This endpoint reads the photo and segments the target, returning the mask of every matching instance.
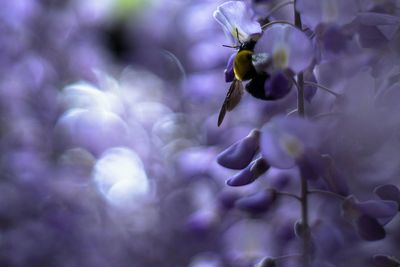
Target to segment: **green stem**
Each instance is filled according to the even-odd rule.
[[[306,177],[301,174],[301,195],[300,193],[301,201],[301,218],[302,224],[304,228],[303,245],[303,252],[302,250],[303,258],[303,266],[308,267],[310,262],[310,233],[308,213],[308,185]],[[305,116],[304,97],[304,79],[303,74],[301,71],[297,76],[298,98],[297,96],[298,114],[303,117]],[[301,17],[299,13],[296,9],[296,1],[294,7],[294,13],[295,25],[298,29],[302,30],[302,24]]]

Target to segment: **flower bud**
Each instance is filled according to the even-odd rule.
[[[237,142],[219,154],[217,161],[221,166],[231,169],[242,169],[246,167],[251,161],[259,149],[259,145],[260,131],[255,129],[250,132],[250,134],[241,140]]]
[[[400,191],[398,187],[394,185],[390,184],[386,184],[377,187],[374,189],[374,193],[380,198],[383,200],[388,200],[395,201],[398,205],[400,211]]]
[[[229,186],[241,186],[249,184],[253,182],[262,175],[269,169],[269,165],[268,164],[263,158],[259,158],[253,162],[243,170],[238,173],[233,177],[226,181]]]

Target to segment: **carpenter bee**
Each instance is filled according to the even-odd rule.
[[[256,76],[256,71],[253,65],[252,61],[252,57],[254,52],[254,48],[257,40],[259,36],[254,36],[244,43],[239,40],[239,34],[236,28],[237,38],[240,44],[237,46],[223,46],[238,49],[238,51],[235,56],[233,62],[234,79],[231,84],[228,91],[219,113],[218,120],[218,127],[222,123],[227,111],[231,111],[237,106],[240,101],[244,91],[243,81],[249,80]]]

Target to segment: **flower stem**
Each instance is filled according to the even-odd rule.
[[[304,228],[303,245],[303,252],[302,250],[303,258],[303,266],[308,267],[310,260],[310,233],[308,213],[308,187],[307,178],[301,173],[301,196],[300,194],[301,202],[301,218],[302,224]],[[298,97],[297,98],[298,114],[303,117],[305,116],[304,97],[304,77],[301,71],[297,76]],[[301,17],[299,13],[296,9],[296,1],[294,7],[294,13],[295,25],[298,29],[302,30],[302,24]]]
[[[262,26],[261,28],[264,30],[269,27],[275,24],[285,24],[293,26],[295,26],[295,25],[288,21],[284,20],[275,20],[277,21],[273,21],[263,25]]]
[[[282,191],[278,191],[274,189],[272,189],[275,193],[277,195],[286,196],[297,200],[301,202],[301,198],[298,196],[289,192]]]
[[[324,190],[314,189],[309,191],[309,194],[319,194],[329,196],[340,199],[340,200],[344,200],[347,198],[334,192]]]
[[[316,87],[326,91],[327,92],[335,96],[336,97],[340,97],[341,95],[337,93],[322,85],[312,82],[309,82],[307,81],[303,83],[306,85],[314,86]]]

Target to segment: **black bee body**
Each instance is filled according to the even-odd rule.
[[[242,81],[246,81],[252,79],[257,75],[254,67],[252,63],[252,58],[254,51],[254,47],[257,41],[251,40],[241,44],[233,62],[233,69],[235,77],[231,84],[220,111],[218,119],[218,126],[220,126],[224,118],[227,111],[231,111],[237,106],[240,101],[243,94],[244,88]]]

